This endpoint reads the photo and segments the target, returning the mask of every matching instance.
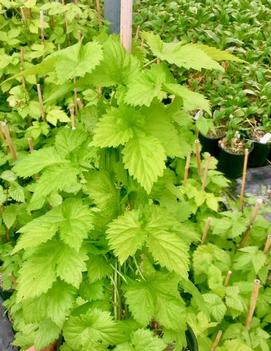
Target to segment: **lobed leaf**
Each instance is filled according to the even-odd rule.
[[[123,159],[125,168],[128,169],[130,175],[134,177],[148,193],[150,193],[153,185],[157,180],[159,176],[162,176],[165,168],[165,163],[166,157],[164,149],[158,139],[152,136],[146,135],[142,133],[138,133],[138,135],[129,141],[125,146],[123,152]]]

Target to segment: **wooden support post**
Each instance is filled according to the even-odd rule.
[[[133,0],[121,0],[121,19],[120,32],[121,42],[124,47],[128,53],[131,53],[132,47],[132,25],[133,5]]]
[[[268,235],[265,245],[264,250],[264,254],[267,255],[269,254],[271,247],[271,235]]]
[[[208,174],[209,170],[210,164],[212,157],[213,156],[209,155],[206,161],[205,166],[204,172],[202,180],[202,190],[204,191],[206,187],[207,183]]]
[[[11,138],[8,126],[5,122],[1,122],[1,126],[2,132],[8,145],[9,150],[14,161],[18,160],[17,159],[17,154]]]
[[[32,138],[31,137],[26,140],[28,140],[28,144],[30,153],[32,153],[34,151],[33,142]]]
[[[72,130],[76,130],[76,120],[75,107],[73,103],[70,108],[71,122],[71,124]]]
[[[5,143],[5,139],[3,134],[1,126],[0,127],[0,138],[2,141],[2,143]]]
[[[198,174],[201,178],[202,174],[202,167],[201,163],[200,146],[200,141],[197,139],[195,142],[195,150],[197,165],[198,170]]]
[[[20,70],[23,71],[25,66],[25,51],[24,47],[21,47],[20,52]],[[21,79],[22,85],[25,92],[27,95],[26,84],[24,76],[22,76]]]
[[[40,84],[37,84],[37,90],[39,102],[40,108],[40,113],[43,120],[45,120],[45,111],[44,107],[42,94],[41,89],[41,88]]]
[[[223,333],[223,331],[221,330],[219,330],[213,344],[211,348],[211,351],[216,351],[219,344],[221,340]]]
[[[67,19],[66,12],[64,12],[64,30],[66,34],[68,46],[70,45],[70,37],[68,31],[68,23]],[[65,0],[61,0],[62,5],[65,6]]]
[[[24,11],[24,7],[20,7],[21,17],[22,18],[22,22],[26,23],[27,19],[26,21],[26,16]]]
[[[243,210],[244,206],[245,186],[246,188],[247,171],[248,164],[249,150],[247,149],[245,149],[244,163],[243,168],[243,172],[242,181],[240,197],[240,209]]]
[[[77,107],[79,111],[81,109],[85,106],[84,105],[81,99],[79,98],[81,97],[78,97],[76,103],[77,103]]]
[[[44,45],[45,37],[44,32],[45,28],[44,15],[44,11],[42,10],[40,10],[40,33],[42,42]]]
[[[210,218],[209,216],[208,218],[205,225],[201,241],[202,246],[206,241],[208,234],[209,230],[212,220],[211,216]]]
[[[99,18],[101,18],[101,5],[100,0],[96,0],[96,10]]]
[[[225,279],[224,286],[227,287],[229,285],[230,279],[232,275],[232,271],[229,270],[227,273],[227,275]]]
[[[74,112],[76,116],[78,113],[78,94],[77,85],[77,81],[75,77],[74,80]]]
[[[136,40],[138,40],[140,35],[140,26],[137,26],[135,37]]]
[[[258,199],[256,202],[255,206],[252,212],[249,223],[248,228],[244,234],[239,246],[242,247],[244,247],[249,239],[251,230],[253,225],[255,222],[257,218],[257,216],[263,203],[263,201],[262,199]]]
[[[250,218],[250,222],[249,224],[250,226],[254,224],[257,218],[259,212],[262,206],[263,202],[263,200],[261,199],[257,199],[255,206],[253,210]]]
[[[190,153],[187,157],[185,166],[184,179],[183,184],[185,185],[187,183],[189,175],[190,164],[191,160],[191,156]]]
[[[260,288],[260,280],[256,279],[254,282],[254,284],[251,296],[250,304],[246,320],[245,325],[246,329],[250,329],[253,317],[256,307],[258,297]]]
[[[42,349],[41,351],[55,351],[57,347],[57,342],[55,342],[53,343],[47,347]],[[31,347],[26,351],[37,351],[37,349],[33,346]]]

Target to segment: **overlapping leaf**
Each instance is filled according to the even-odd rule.
[[[218,70],[223,71],[223,68],[203,50],[199,47],[193,44],[188,44],[184,45],[180,43],[164,43],[159,36],[152,33],[143,33],[142,36],[146,41],[150,48],[153,54],[162,60],[164,60],[171,64],[175,64],[180,67],[183,67],[187,69],[191,68],[196,70],[207,69],[214,69]]]
[[[174,126],[172,122],[171,117],[168,111],[164,105],[159,103],[153,103],[150,109],[145,109],[141,112],[146,114],[146,121],[144,126],[144,130],[148,134],[150,134],[158,139],[161,143],[166,152],[169,157],[179,157],[183,156],[180,141],[180,137],[177,130]]]
[[[112,222],[111,222],[107,231],[107,234],[109,241],[110,246],[118,257],[121,263],[124,263],[128,257],[134,255],[138,249],[142,247],[146,239],[146,232],[143,227],[140,221],[140,213],[135,210],[133,211],[127,212]]]
[[[150,106],[154,98],[156,98],[160,101],[167,96],[164,90],[163,92],[163,83],[170,83],[175,82],[171,75],[167,67],[161,64],[159,65],[152,65],[150,69],[143,71],[132,81],[128,85],[128,89],[125,98],[125,102],[131,105],[136,106]]]
[[[71,286],[58,279],[53,285],[51,289],[49,289],[47,293],[43,294],[37,298],[27,300],[22,304],[23,308],[23,314],[26,322],[31,323],[37,323],[43,320],[50,319],[60,327],[62,327],[66,317],[69,313],[73,303],[75,299],[75,289]]]
[[[165,163],[166,157],[164,149],[158,139],[152,136],[143,133],[139,133],[125,145],[123,152],[123,160],[125,168],[128,169],[130,175],[134,177],[144,188],[149,194],[155,181],[157,181],[158,177],[163,175],[163,172],[165,168]]]
[[[166,328],[174,330],[179,330],[185,327],[184,315],[185,313],[185,306],[178,293],[178,280],[174,275],[154,273],[154,275],[148,276],[148,281],[134,282],[128,285],[127,290],[125,294],[126,300],[132,313],[134,318],[143,326],[146,326],[153,318]]]
[[[173,271],[185,278],[188,270],[188,249],[186,244],[177,234],[179,228],[173,220],[171,216],[167,219],[168,213],[154,206],[149,209],[145,209],[145,220],[142,213],[137,210],[130,211],[119,217],[110,224],[107,231],[107,235],[111,249],[113,249],[122,264],[129,256],[133,256],[146,242],[146,244],[154,258],[162,267],[166,267],[169,271]]]
[[[97,124],[93,140],[94,145],[100,147],[116,147],[120,145],[124,145],[126,143],[134,136],[134,132],[139,128],[143,121],[143,117],[135,109],[125,106],[121,106],[119,109],[112,108],[108,111],[106,115],[101,118]]]
[[[111,86],[119,84],[126,84],[130,81],[133,81],[137,76],[139,72],[139,63],[137,59],[133,56],[128,54],[120,43],[117,38],[109,37],[103,44],[104,57],[99,66],[91,74],[86,77],[86,81],[91,83],[95,86],[100,86],[104,87]]]
[[[112,320],[112,318],[109,313],[97,309],[93,309],[82,315],[78,316],[71,316],[64,327],[64,337],[67,343],[72,349],[79,350],[94,350],[96,344],[101,344],[106,346],[117,343],[122,336],[121,330],[116,322]]]
[[[17,297],[19,301],[29,298],[37,297],[46,292],[51,288],[58,277],[77,288],[78,288],[82,279],[82,272],[86,270],[85,262],[88,258],[83,251],[77,252],[66,245],[57,240],[52,240],[40,245],[28,259],[23,264],[19,272],[18,285],[18,292]]]
[[[19,231],[21,234],[20,238],[13,252],[13,253],[17,252],[22,249],[25,249],[38,246],[43,243],[53,238],[56,233],[58,229],[59,223],[64,220],[62,213],[61,208],[57,207],[48,212],[44,215],[33,220],[20,229]]]
[[[24,178],[29,177],[38,173],[47,167],[52,165],[59,164],[67,162],[58,154],[54,148],[50,147],[48,148],[44,148],[34,152],[28,155],[28,156],[17,161],[14,167],[14,172],[19,176]]]

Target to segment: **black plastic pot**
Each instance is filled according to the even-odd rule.
[[[218,143],[220,139],[222,139],[223,136],[219,137],[214,137],[212,138],[199,133],[199,139],[201,143],[202,147],[202,152],[207,152],[211,154],[212,156],[217,157],[218,157],[219,153],[219,147]]]
[[[195,335],[191,327],[189,325],[188,328],[186,332],[187,348],[186,347],[185,351],[197,351],[199,350],[198,345],[198,343]]]
[[[265,165],[269,155],[271,148],[271,144],[269,143],[265,144],[259,143],[261,142],[254,141],[254,147],[249,157],[249,161],[248,163],[249,167],[261,167]]]
[[[219,159],[218,166],[218,170],[225,174],[226,177],[231,179],[235,179],[241,177],[243,172],[244,160],[244,154],[238,154],[232,153],[224,149],[219,145],[219,154],[218,161]],[[250,154],[252,152],[253,148],[253,146],[250,150]]]

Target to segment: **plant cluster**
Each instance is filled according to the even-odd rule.
[[[43,38],[39,22],[33,43],[26,48],[31,21],[40,21],[40,11],[44,10],[45,23],[52,20],[48,8],[38,7],[31,0],[26,24],[21,12],[21,3],[1,1],[3,17],[12,6],[12,17],[3,21],[8,28],[23,27],[22,37],[13,49],[6,44],[5,55],[15,60],[3,68],[1,90],[5,100],[1,106],[0,221],[0,247],[1,273],[4,289],[14,291],[6,303],[16,334],[15,344],[25,351],[33,344],[39,351],[58,339],[61,351],[93,350],[146,351],[182,350],[187,344],[185,332],[189,324],[198,338],[200,351],[210,350],[220,330],[225,333],[217,350],[267,351],[270,347],[270,283],[269,278],[271,241],[268,235],[269,224],[263,215],[268,210],[257,202],[240,212],[236,206],[222,191],[230,184],[216,168],[216,160],[207,154],[201,159],[195,139],[194,124],[188,112],[200,109],[210,113],[210,104],[202,94],[193,92],[174,78],[175,67],[185,70],[222,70],[219,61],[236,59],[227,53],[196,44],[166,43],[153,33],[142,33],[146,47],[135,42],[132,56],[124,50],[117,37],[107,35],[103,26],[86,5],[50,3],[41,6],[56,6],[57,15],[51,12],[55,25],[64,28],[63,40],[58,51],[53,28],[48,28]],[[261,285],[256,312],[251,314],[250,296],[256,279],[257,286]],[[68,35],[67,27],[85,22],[90,14],[94,20],[78,29],[83,36]],[[37,40],[46,51],[32,58]],[[76,18],[66,25],[69,8]],[[25,47],[25,56],[21,56],[21,47]]]
[[[225,74],[218,76],[211,74],[206,75],[202,72],[193,73],[185,76],[183,72],[179,72],[181,81],[186,80],[187,84],[194,90],[201,92],[209,98],[212,103],[214,115],[209,125],[213,122],[218,129],[222,125],[227,133],[228,140],[234,138],[238,132],[242,138],[257,139],[271,130],[270,119],[270,79],[271,75],[270,66],[271,43],[270,38],[271,30],[270,23],[266,19],[271,16],[270,1],[250,1],[238,0],[223,2],[218,2],[211,0],[205,0],[196,2],[186,1],[156,1],[142,0],[137,9],[136,23],[143,30],[153,30],[167,40],[181,40],[185,42],[199,42],[225,50],[231,51],[247,63],[243,65],[233,64],[229,66],[225,63]]]

